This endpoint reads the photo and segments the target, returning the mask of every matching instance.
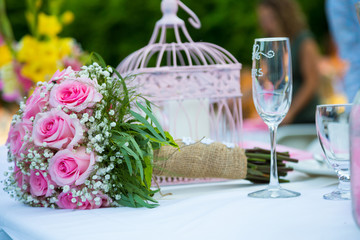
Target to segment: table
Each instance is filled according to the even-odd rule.
[[[253,191],[262,189],[264,185],[255,185],[245,180],[236,180],[213,183],[207,183],[187,185],[167,186],[162,188],[162,193],[172,193],[172,195],[163,197],[158,194],[156,198],[160,201],[160,206],[154,209],[137,209],[122,207],[83,211],[79,210],[57,210],[29,207],[11,199],[3,190],[0,182],[0,240],[12,239],[17,240],[95,239],[225,239],[305,239],[309,240],[314,239],[360,239],[360,231],[356,226],[351,213],[351,201],[330,201],[322,199],[322,195],[332,190],[336,185],[338,179],[329,177],[310,177],[304,173],[294,172],[288,175],[292,182],[282,185],[286,188],[302,193],[301,197],[288,199],[256,199],[248,198],[247,194]],[[0,146],[0,173],[6,169],[6,150],[5,146]],[[5,177],[1,173],[0,180]]]

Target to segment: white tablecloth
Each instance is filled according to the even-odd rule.
[[[0,240],[10,239],[19,240],[48,240],[57,239],[61,240],[104,239],[108,240],[115,239],[251,239],[317,239],[348,239],[360,239],[360,231],[356,226],[352,217],[350,201],[331,201],[322,199],[322,195],[330,191],[335,187],[337,182],[336,178],[322,177],[310,177],[305,174],[293,172],[289,177],[293,181],[282,186],[301,193],[301,197],[286,199],[255,199],[247,197],[248,193],[263,188],[265,185],[255,185],[243,180],[191,185],[169,186],[161,188],[163,193],[172,193],[171,196],[162,197],[158,194],[156,198],[160,201],[160,206],[154,209],[137,209],[122,207],[83,211],[79,210],[57,210],[29,207],[10,198],[2,189],[0,183]],[[0,173],[6,169],[6,151],[5,147],[0,147]],[[0,180],[5,177],[1,173]]]

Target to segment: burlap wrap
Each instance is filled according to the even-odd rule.
[[[233,148],[229,148],[223,144],[216,142],[209,145],[205,144],[199,142],[191,145],[186,145],[180,140],[176,140],[176,141],[180,148],[180,150],[170,146],[162,146],[161,149],[154,152],[154,174],[160,176],[196,178],[217,178],[240,179],[245,179],[247,172],[247,161],[244,150],[238,147]]]

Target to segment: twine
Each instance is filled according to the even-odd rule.
[[[238,147],[233,148],[229,148],[224,144],[217,142],[208,145],[199,142],[190,145],[186,145],[180,140],[176,140],[176,141],[180,148],[180,150],[170,146],[162,146],[161,149],[154,151],[154,167],[153,174],[160,176],[180,177],[193,178],[216,178],[239,179],[243,179],[246,177],[247,169],[247,159],[244,150]]]

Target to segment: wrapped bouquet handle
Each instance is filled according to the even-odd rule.
[[[269,182],[270,166],[271,155],[269,150],[260,148],[242,149],[237,146],[215,142],[209,139],[204,139],[196,143],[190,139],[175,140],[180,149],[169,146],[164,146],[154,151],[154,165],[153,172],[156,176],[176,178],[203,179],[214,178],[237,179],[245,179],[255,183],[265,183]],[[288,172],[294,170],[285,164],[287,162],[298,163],[297,159],[291,158],[289,152],[276,152],[278,164],[278,174],[280,182],[290,182],[282,177],[286,177]]]
[[[189,178],[217,178],[238,179],[242,179],[246,178],[247,172],[247,159],[244,150],[239,147],[230,148],[224,144],[218,142],[214,142],[210,144],[206,144],[199,142],[189,145],[187,145],[180,140],[175,141],[179,145],[180,149],[175,148],[171,146],[164,146],[154,152],[154,174],[160,176],[184,177]]]

